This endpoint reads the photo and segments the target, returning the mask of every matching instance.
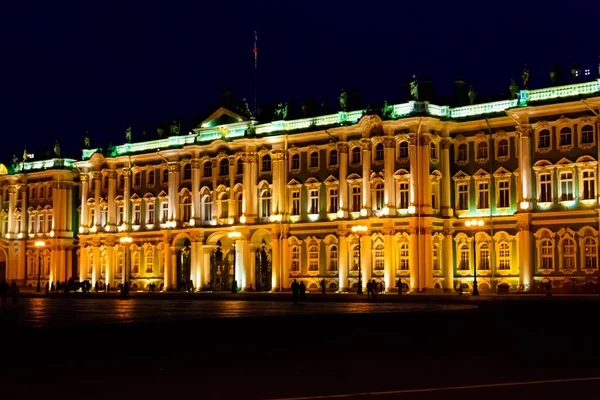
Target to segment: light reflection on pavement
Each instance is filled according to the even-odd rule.
[[[247,301],[177,300],[132,299],[128,300],[108,299],[31,298],[22,298],[17,306],[12,305],[2,319],[16,321],[21,327],[46,327],[122,323],[156,322],[182,320],[218,318],[263,317],[340,314],[395,313],[468,310],[477,308],[476,306],[456,304],[394,303],[304,303],[296,305],[288,302]]]

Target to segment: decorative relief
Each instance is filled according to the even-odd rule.
[[[191,165],[192,169],[200,169],[201,167],[201,160],[197,159],[192,159],[191,161]]]
[[[117,177],[117,171],[115,170],[109,169],[111,170],[107,170],[107,175],[108,179],[116,179]]]
[[[440,142],[442,149],[447,150],[449,150],[452,144],[450,140],[446,138],[442,138]]]
[[[84,174],[80,174],[80,180],[82,183],[85,182],[89,182],[89,175],[86,173],[82,173]]]
[[[395,148],[396,144],[396,139],[392,137],[382,137],[381,140],[385,148]]]
[[[344,142],[343,143],[339,143],[337,144],[339,152],[342,153],[348,153],[349,151],[349,147],[348,143]]]

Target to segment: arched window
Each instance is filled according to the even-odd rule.
[[[154,169],[150,169],[147,173],[147,183],[149,187],[153,187],[155,184],[155,171]]]
[[[485,142],[480,142],[477,147],[477,154],[478,159],[487,159],[488,157],[488,144]]]
[[[229,214],[229,206],[228,208],[229,197],[227,193],[224,193],[220,198],[219,204],[220,208],[220,218],[224,219],[228,218]]]
[[[226,158],[225,158],[221,160],[219,166],[219,175],[222,176],[228,176],[229,174],[229,160]]]
[[[203,168],[203,176],[206,177],[211,177],[212,175],[212,163],[209,161],[208,161],[204,163]]]
[[[131,272],[133,274],[139,274],[140,260],[140,252],[138,251],[134,251],[133,253],[132,251]]]
[[[169,169],[165,168],[163,169],[162,170],[162,179],[161,183],[164,185],[166,185],[167,184],[169,179],[168,176],[168,170]]]
[[[466,162],[467,160],[467,145],[463,143],[458,146],[457,155],[457,161]]]
[[[408,142],[404,141],[400,143],[399,148],[399,152],[398,157],[401,158],[408,158],[409,156],[409,146]]]
[[[539,132],[539,139],[538,148],[545,149],[551,148],[550,147],[550,134],[549,130],[545,129]]]
[[[270,172],[272,167],[271,159],[270,155],[267,154],[263,156],[262,161],[262,172]]]
[[[469,264],[470,258],[470,249],[468,244],[463,244],[460,246],[459,257],[459,265],[458,269],[461,270],[469,270],[470,268]]]
[[[361,148],[359,147],[354,147],[352,150],[351,163],[356,164],[360,163],[361,161]]]
[[[338,267],[338,248],[335,244],[330,247],[329,254],[329,258],[328,271],[337,271]]]
[[[300,250],[299,246],[294,246],[292,247],[291,256],[291,271],[296,271],[296,272],[300,271]]]
[[[379,242],[374,246],[373,252],[374,256],[374,270],[384,270],[385,251],[383,243]]]
[[[183,197],[180,205],[181,211],[181,221],[186,222],[190,221],[191,217],[191,204],[190,197],[188,196],[184,196],[186,197]]]
[[[433,270],[437,271],[441,269],[440,267],[439,256],[439,249],[440,245],[436,243],[436,244],[433,245],[432,250],[432,256],[433,266]]]
[[[209,223],[212,219],[212,202],[211,197],[210,195],[206,195],[202,197],[202,219],[205,223]]]
[[[383,183],[377,183],[375,186],[374,190],[375,194],[375,209],[378,210],[382,210],[384,206],[384,187]]]
[[[506,270],[510,269],[510,247],[508,243],[504,242],[503,242],[499,244],[498,257],[498,269],[502,270]]]
[[[384,159],[384,146],[382,143],[378,143],[375,147],[375,153],[374,151],[375,161],[383,161]]]
[[[238,218],[242,216],[243,212],[243,193],[241,192],[236,195],[236,204],[237,216]]]
[[[336,150],[331,150],[329,154],[329,165],[330,167],[337,166],[338,164],[338,151]]]
[[[479,256],[478,269],[481,270],[489,270],[490,268],[490,258],[489,247],[488,243],[484,243],[486,242],[480,244],[479,249]]]
[[[593,126],[589,125],[586,125],[582,127],[581,132],[581,143],[584,144],[590,144],[594,142],[594,137]]]
[[[595,239],[589,237],[585,239],[584,244],[585,268],[588,269],[594,268],[598,268],[597,247],[597,243]]]
[[[154,249],[150,247],[146,250],[145,255],[145,272],[147,273],[151,273],[153,272],[154,260]]]
[[[314,152],[310,153],[309,160],[310,160],[309,165],[310,168],[318,168],[319,166],[319,152],[317,151],[312,151]]]
[[[402,270],[408,270],[409,268],[409,247],[407,243],[400,243],[399,250],[399,269]]]
[[[560,134],[560,146],[568,146],[572,145],[572,132],[570,128],[566,127],[561,129]]]
[[[267,218],[270,216],[271,206],[271,193],[269,189],[265,189],[261,191],[260,198],[260,214],[261,218]]]
[[[563,259],[564,260],[563,267],[565,269],[575,269],[575,243],[571,238],[567,238],[562,241]]]
[[[191,180],[192,175],[192,171],[191,164],[188,163],[187,165],[186,163],[183,169],[183,180]]]
[[[554,269],[554,250],[551,239],[546,238],[542,240],[540,245],[541,253],[541,269]]]
[[[437,145],[433,142],[430,142],[430,158],[436,160],[438,159]]]
[[[311,245],[309,249],[309,271],[318,271],[319,269],[319,250],[317,245]]]
[[[297,153],[296,153],[292,155],[291,160],[291,169],[294,170],[299,170],[300,168],[300,155]]]
[[[352,250],[352,270],[354,271],[358,271],[359,269],[359,258],[360,254],[359,253],[358,247],[359,246],[355,245]]]
[[[498,157],[507,157],[509,156],[508,139],[503,139],[498,142]]]
[[[133,177],[133,185],[136,187],[140,187],[141,185],[141,172],[137,171],[138,172],[134,172]]]

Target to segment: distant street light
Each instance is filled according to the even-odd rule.
[[[242,234],[241,233],[236,231],[233,231],[228,233],[228,237],[232,240],[233,244],[233,277],[231,289],[231,293],[236,293],[237,291],[236,278],[236,241],[241,238]]]

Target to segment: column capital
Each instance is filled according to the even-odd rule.
[[[450,149],[451,145],[451,140],[447,138],[442,138],[440,142],[442,147],[442,149],[446,150]]]
[[[112,169],[108,170],[107,169],[107,173],[108,179],[116,179],[117,177],[117,171]]]
[[[82,183],[85,182],[89,182],[89,175],[86,173],[81,173],[80,176],[80,180]]]
[[[516,128],[516,131],[520,138],[525,138],[529,137],[532,131],[530,127],[526,126],[523,126],[523,123]]]
[[[338,237],[347,237],[349,234],[349,232],[345,230],[339,230],[338,233]]]
[[[455,229],[451,228],[444,228],[442,231],[442,232],[444,236],[453,235],[455,233]]]
[[[282,150],[272,150],[271,153],[271,158],[274,162],[275,161],[283,160],[283,156],[284,154]]]
[[[393,137],[383,137],[382,140],[381,140],[384,145],[385,148],[395,148],[396,144],[397,143],[395,138]]]
[[[191,160],[191,165],[192,169],[200,169],[201,167],[201,160],[196,158],[195,158]]]
[[[93,176],[91,177],[96,180],[100,180],[102,176],[102,173],[99,171],[94,171],[89,174]]]
[[[371,140],[367,138],[364,138],[360,140],[360,144],[363,151],[370,151],[372,148],[372,144]]]
[[[382,232],[384,236],[390,235],[394,235],[394,233],[395,233],[393,228],[384,228],[383,227]]]
[[[338,149],[340,152],[341,153],[348,153],[349,151],[349,146],[347,142],[338,142],[337,145]]]
[[[168,172],[170,173],[174,173],[179,171],[179,164],[177,163],[173,163],[169,162],[167,165]]]

